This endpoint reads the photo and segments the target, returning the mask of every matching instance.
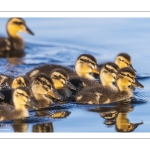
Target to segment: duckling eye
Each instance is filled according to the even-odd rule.
[[[45,85],[46,85],[46,81],[42,81],[42,84]]]

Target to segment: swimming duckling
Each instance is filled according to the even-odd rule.
[[[116,102],[123,101],[127,99],[129,99],[130,100],[133,96],[132,89],[128,87],[132,85],[137,86],[141,85],[140,84],[136,79],[136,75],[134,71],[132,69],[128,68],[121,68],[117,74],[116,81],[118,88],[118,90],[117,91],[113,89],[106,87],[99,86],[88,88],[83,89],[77,94],[75,98],[76,102],[80,103],[91,104],[107,104]]]
[[[29,113],[26,107],[24,106],[29,105],[29,106],[33,107],[36,107],[34,106],[35,105],[31,106],[34,103],[31,103],[31,98],[30,100],[31,95],[30,90],[26,87],[20,87],[16,89],[13,92],[12,97],[14,106],[8,104],[6,105],[0,105],[0,121],[8,120],[17,119],[25,117],[28,117],[29,115]]]
[[[53,98],[60,100],[62,99],[61,97],[56,90],[53,85],[53,83],[51,79],[46,75],[45,74],[41,74],[39,75],[35,78],[34,79],[31,85],[32,94],[33,94],[35,101],[36,105],[37,103],[38,108],[43,108],[48,107],[52,104],[54,103],[52,99]]]
[[[11,100],[12,94],[13,89],[15,89],[21,86],[26,87],[30,87],[30,84],[27,78],[23,76],[19,76],[14,78],[15,77],[4,75],[5,74],[1,74],[0,77],[0,82],[2,87],[1,87],[0,91],[4,96],[5,97],[4,100],[0,100],[0,102],[5,102],[11,104],[12,104],[12,98]]]
[[[30,83],[28,79],[24,76],[19,76],[15,77],[3,74],[0,74],[0,85],[6,86],[4,85],[6,85],[13,89],[14,89],[20,86],[30,86]]]
[[[119,66],[120,70],[122,68],[128,67],[134,70],[136,74],[136,70],[133,68],[132,63],[131,56],[129,54],[125,53],[121,53],[117,55],[115,59],[115,63]]]
[[[55,69],[53,69],[50,74],[50,78],[51,78],[55,88],[61,96],[62,96],[63,100],[69,100],[70,97],[71,99],[72,93],[70,89],[75,90],[76,90],[75,86],[71,84],[70,80],[69,82],[69,77],[66,71],[62,69],[58,68]]]
[[[41,73],[45,73],[45,74],[49,75],[52,70],[57,68],[62,69],[63,69],[68,73],[69,79],[71,78],[78,77],[78,76],[94,80],[95,78],[93,77],[93,73],[98,73],[99,75],[99,72],[97,70],[97,62],[96,60],[92,55],[88,54],[84,54],[80,55],[77,59],[75,64],[75,68],[76,72],[73,70],[64,66],[54,64],[44,65],[36,68],[27,73],[26,76],[29,80],[33,80],[35,76]]]
[[[0,55],[9,56],[7,55],[11,52],[13,52],[17,51],[17,53],[16,54],[23,50],[24,48],[24,42],[22,38],[18,35],[18,32],[23,32],[28,33],[32,35],[34,35],[34,34],[27,26],[25,22],[22,18],[10,18],[7,23],[6,28],[8,36],[8,38],[0,38]]]

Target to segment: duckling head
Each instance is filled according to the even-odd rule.
[[[52,97],[56,99],[61,99],[61,97],[56,90],[53,85],[53,83],[51,79],[46,75],[45,74],[41,74],[37,76],[33,81],[31,86],[33,93],[38,93],[36,94],[44,95]]]
[[[18,37],[18,32],[23,32],[28,33],[32,35],[34,35],[34,34],[27,26],[25,22],[22,18],[10,18],[7,23],[7,32],[10,37]]]
[[[141,87],[141,88],[145,87],[136,79],[136,74],[133,70],[133,69],[126,67],[127,68],[123,68],[118,71],[117,77],[116,79],[117,85],[120,91],[124,91],[129,90],[129,87],[134,86]]]
[[[29,98],[31,98],[31,94],[30,90],[26,87],[19,87],[13,91],[13,103],[15,107],[16,110],[23,110],[26,104],[27,105],[31,107],[36,107],[32,105],[34,103],[31,103],[31,99]]]
[[[119,68],[129,67],[132,68],[135,72],[137,71],[133,68],[132,63],[131,57],[126,53],[120,53],[120,55],[119,53],[115,59],[115,63],[119,66]]]
[[[50,78],[52,79],[55,89],[61,89],[65,87],[68,88],[75,90],[76,90],[75,86],[71,84],[70,80],[69,82],[69,77],[66,71],[62,69],[56,68],[58,69],[53,69],[51,73],[50,74]]]
[[[114,84],[112,83],[116,81],[116,76],[118,72],[119,68],[115,63],[109,62],[105,64],[104,64],[100,71],[100,78],[103,86],[111,86]]]
[[[99,74],[99,72],[97,66],[97,62],[96,60],[92,55],[88,54],[83,54],[79,56],[76,61],[75,65],[75,69],[78,75],[81,77],[87,78],[93,80],[95,79],[93,75],[93,73],[95,73]]]
[[[17,76],[19,77],[14,78],[12,82],[12,86],[11,84],[12,89],[15,89],[21,86],[25,87],[29,87],[30,85],[30,83],[27,78],[26,78],[22,76]]]

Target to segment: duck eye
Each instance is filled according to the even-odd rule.
[[[46,82],[44,81],[41,82],[43,83],[41,84],[46,85]]]

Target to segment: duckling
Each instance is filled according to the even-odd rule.
[[[63,100],[69,100],[71,98],[72,94],[71,90],[69,89],[76,90],[75,86],[71,84],[70,80],[69,82],[69,77],[66,71],[62,69],[58,68],[54,69],[53,69],[50,74],[50,78],[51,78],[55,88],[61,96],[62,96]]]
[[[13,89],[15,89],[21,86],[26,87],[30,87],[30,84],[27,78],[23,76],[19,76],[14,78],[15,77],[4,75],[5,74],[1,74],[0,77],[0,82],[2,86],[0,90],[0,91],[4,96],[5,97],[4,100],[0,100],[0,102],[5,102],[11,104],[12,104],[12,101],[11,96],[12,98],[12,93]]]
[[[131,88],[128,87],[132,85],[137,86],[141,85],[140,84],[136,79],[136,75],[134,71],[130,68],[126,67],[128,68],[123,68],[118,71],[116,79],[116,83],[118,87],[118,89],[117,91],[113,89],[106,87],[99,86],[88,88],[86,88],[80,91],[75,97],[75,99],[77,103],[90,104],[107,104],[116,102],[123,101],[127,99],[128,99],[130,103],[130,101],[133,96],[133,93]]]
[[[45,73],[45,74],[49,75],[52,70],[57,68],[62,69],[63,69],[68,73],[69,79],[72,78],[80,76],[81,77],[87,78],[92,80],[96,79],[93,77],[93,73],[98,73],[99,75],[99,72],[97,70],[97,62],[95,58],[92,55],[88,54],[84,54],[80,55],[77,59],[75,63],[75,68],[76,72],[73,70],[64,66],[53,64],[47,65],[49,64],[41,66],[34,69],[27,73],[26,76],[29,80],[33,80],[35,76],[41,73]]]
[[[133,68],[132,63],[131,56],[129,54],[125,53],[121,53],[117,55],[115,59],[115,62],[119,67],[120,68],[128,67],[134,70],[136,74],[136,70]]]
[[[6,105],[0,105],[0,121],[16,119],[24,118],[25,117],[29,117],[29,113],[27,108],[24,106],[28,105],[32,107],[35,107],[32,102],[30,98],[31,96],[30,90],[26,87],[19,87],[13,91],[12,97],[14,106],[8,104]]]
[[[31,89],[36,105],[37,103],[38,108],[43,108],[48,107],[53,104],[54,104],[52,97],[53,98],[60,100],[63,98],[58,94],[58,93],[54,87],[53,84],[52,80],[48,76],[44,74],[41,74],[39,75],[35,78],[34,79],[32,83],[31,84]]]
[[[25,22],[22,18],[10,18],[7,23],[6,28],[8,36],[8,38],[0,38],[0,55],[8,56],[9,54],[9,53],[17,51],[17,53],[16,54],[23,50],[24,48],[24,42],[22,38],[18,35],[18,32],[23,32],[28,33],[32,35],[34,35],[34,34],[27,26]]]
[[[116,77],[116,76],[118,72],[119,68],[116,64],[112,62],[108,62],[108,63],[103,64],[100,70],[99,71],[99,77],[101,82],[96,82],[92,80],[84,79],[86,78],[82,79],[81,77],[81,81],[83,82],[83,87],[86,88],[84,87],[90,88],[88,87],[102,86],[106,86],[112,88],[114,88],[115,90],[116,86],[114,84]]]
[[[30,83],[28,79],[24,76],[19,76],[15,77],[3,74],[0,74],[0,85],[6,85],[13,89],[14,89],[20,86],[30,86]]]

